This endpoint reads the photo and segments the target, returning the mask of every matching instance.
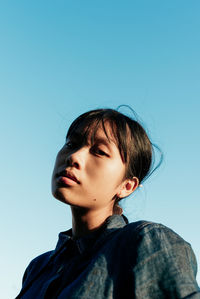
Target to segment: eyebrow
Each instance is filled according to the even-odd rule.
[[[82,139],[83,137],[84,136],[80,133],[74,132],[74,133],[69,135],[69,137],[67,134],[66,139],[66,140],[71,139],[69,140],[76,139]]]
[[[115,144],[114,139],[113,141],[110,137],[109,139],[105,137],[106,138],[102,137],[95,137],[94,140],[95,142],[104,144],[110,146],[112,143]]]

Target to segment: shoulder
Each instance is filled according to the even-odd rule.
[[[170,228],[162,224],[149,221],[146,221],[142,220],[140,221],[139,221],[127,224],[124,228],[124,233],[128,233],[131,237],[133,237],[138,240],[145,240],[149,243],[153,242],[154,243],[156,242],[161,243],[160,246],[163,244],[171,246],[171,245],[179,243],[183,244],[187,246],[191,245],[186,241],[177,233]]]
[[[50,258],[54,252],[55,251],[48,251],[36,257],[32,260],[31,261],[27,267],[24,274],[23,279],[23,285],[28,279],[29,281],[29,277],[32,277],[33,273],[36,273],[40,271],[48,262]]]
[[[178,264],[177,268],[179,271],[181,263],[185,270],[190,270],[191,266],[195,274],[197,271],[197,267],[196,258],[192,249],[191,245],[186,241],[178,234],[168,227],[162,224],[148,221],[138,221],[126,225],[123,230],[126,237],[127,242],[130,246],[126,248],[134,258],[134,260],[137,259],[137,264],[149,262],[147,263],[151,265],[151,261],[157,261],[158,265],[162,265],[166,270],[169,265],[176,267],[177,263]]]
[[[177,297],[175,298],[181,298],[194,292],[199,292],[199,289],[196,280],[197,267],[196,258],[190,244],[184,240],[181,236],[168,227],[162,224],[146,221],[138,221],[140,222],[130,223],[124,227],[124,232],[127,234],[130,246],[129,257],[131,260],[132,270],[136,278],[136,285],[141,286],[145,281],[145,286],[149,293],[151,288],[156,292],[160,292],[159,285],[170,294],[169,299],[172,294],[176,293]],[[150,298],[144,294],[143,294],[142,298]],[[148,285],[150,289],[146,287]]]
[[[51,256],[54,252],[55,251],[50,251],[43,253],[36,257],[32,260],[31,261],[28,267],[33,268],[31,267],[35,267],[41,265],[41,266],[47,261],[48,261]]]
[[[159,253],[165,252],[165,254],[169,255],[173,252],[174,255],[182,255],[184,254],[188,256],[193,260],[196,261],[194,255],[193,251],[190,244],[186,241],[178,234],[170,228],[162,224],[148,221],[139,221],[128,224],[124,227],[124,231],[128,236],[130,244],[134,244],[132,245],[139,250],[138,254],[141,259],[156,253],[161,252]]]

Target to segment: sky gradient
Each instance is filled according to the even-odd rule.
[[[8,1],[0,3],[0,75],[1,169],[1,223],[2,231],[1,278],[2,284],[1,289],[2,299],[15,298],[21,287],[21,280],[25,269],[32,258],[55,247],[58,233],[71,227],[71,217],[69,207],[54,199],[51,194],[51,176],[56,155],[64,142],[68,126],[80,114],[90,109],[106,107],[115,108],[123,103],[129,105],[135,110],[154,143],[158,144],[164,153],[164,160],[161,166],[134,195],[124,201],[124,210],[130,221],[145,219],[165,224],[177,232],[186,240],[191,243],[199,264],[200,250],[199,229],[200,225],[199,208],[200,126],[200,96],[200,34],[199,1],[174,0],[130,1],[107,0],[97,1],[37,1]],[[131,115],[129,109],[120,110]]]

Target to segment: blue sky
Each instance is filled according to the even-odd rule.
[[[170,227],[191,243],[199,263],[200,251],[200,243],[198,233],[200,223],[199,216],[199,192],[200,140],[199,136],[200,86],[200,34],[199,1],[176,0],[162,1],[120,1],[116,0],[86,1],[20,1],[0,2],[0,79],[1,165],[1,197],[2,257],[0,270],[2,279],[1,293],[4,299],[15,297],[21,286],[21,280],[24,270],[31,259],[40,254],[55,247],[58,233],[71,227],[70,208],[52,198],[50,187],[51,175],[57,151],[63,145],[68,126],[79,114],[93,108],[106,107],[116,108],[120,104],[129,104],[140,117],[152,140],[159,145],[164,153],[164,161],[159,170],[130,198],[124,202],[124,210],[130,221],[146,219],[162,223]]]

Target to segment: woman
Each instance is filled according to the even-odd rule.
[[[123,298],[153,299],[170,298],[200,298],[199,289],[195,278],[197,269],[195,257],[190,245],[174,232],[168,228],[160,224],[143,221],[128,224],[127,219],[122,213],[119,201],[134,192],[141,183],[152,172],[153,150],[152,144],[142,126],[136,121],[113,109],[98,109],[86,113],[80,116],[72,123],[67,134],[65,146],[58,153],[52,177],[52,192],[54,197],[66,204],[70,205],[72,214],[72,229],[61,233],[55,250],[42,254],[31,262],[25,272],[23,279],[23,287],[17,298],[57,298],[61,299],[68,298]]]

